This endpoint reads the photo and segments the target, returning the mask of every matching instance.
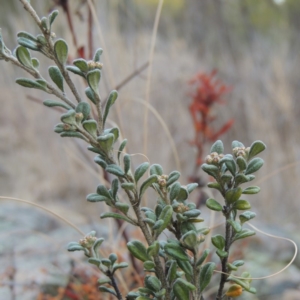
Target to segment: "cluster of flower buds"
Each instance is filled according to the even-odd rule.
[[[97,237],[89,235],[90,236],[85,236],[84,238],[79,240],[79,244],[83,247],[88,249],[92,247],[94,244],[94,243],[97,239]]]
[[[89,70],[98,69],[102,69],[103,65],[102,63],[93,61],[91,60],[92,61],[88,61],[87,63]]]
[[[246,158],[250,150],[250,147],[237,147],[233,148],[233,153],[235,156],[236,157],[242,156],[242,157]]]
[[[217,152],[213,152],[207,156],[205,160],[206,163],[209,164],[218,164],[219,162],[224,156],[223,154],[218,154]]]
[[[168,177],[168,175],[160,175],[162,176],[158,176],[158,180],[157,183],[158,183],[160,187],[165,187],[167,183]]]
[[[180,203],[175,207],[173,208],[174,212],[179,213],[183,213],[189,210],[189,207],[183,204],[184,203]]]

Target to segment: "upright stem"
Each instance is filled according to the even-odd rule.
[[[111,284],[113,287],[117,295],[118,300],[122,300],[123,299],[121,294],[119,290],[116,282],[113,275],[108,273],[107,275],[110,279],[111,280]]]
[[[232,236],[232,228],[230,224],[226,222],[225,242],[225,246],[224,250],[226,251],[228,255],[221,260],[222,268],[222,272],[220,281],[219,288],[217,295],[216,300],[221,300],[222,298],[224,286],[227,280],[228,276],[229,275],[223,273],[228,273],[227,262],[228,264],[229,249],[231,244]],[[229,219],[230,215],[229,213],[227,216],[226,214],[226,221]]]

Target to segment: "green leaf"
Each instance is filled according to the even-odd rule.
[[[198,183],[191,183],[187,185],[186,188],[189,194],[191,194],[193,190],[194,190],[198,187]]]
[[[119,187],[119,183],[118,179],[114,179],[111,184],[111,191],[110,189],[112,196],[112,198],[115,200],[117,200],[117,194]]]
[[[125,214],[125,216],[128,212],[129,208],[130,208],[128,204],[126,203],[117,202],[116,204],[115,202],[115,207]]]
[[[88,65],[85,59],[80,58],[75,60],[74,59],[73,63],[76,67],[80,69],[80,71],[84,72],[84,73],[88,72]]]
[[[42,84],[41,85],[38,81],[25,78],[18,78],[17,80],[16,78],[16,83],[22,86],[29,88],[33,88],[45,91],[47,91],[47,87],[46,89]]]
[[[146,248],[140,241],[136,240],[133,240],[127,243],[127,247],[131,254],[138,259],[144,262],[150,260],[151,262],[151,258],[150,254],[147,253],[147,249]]]
[[[125,182],[121,184],[121,187],[126,190],[134,190],[135,189],[135,185],[133,183],[129,182]]]
[[[243,229],[241,232],[237,233],[234,237],[234,241],[239,240],[237,239],[242,239],[247,237],[255,235],[255,232],[247,229]]]
[[[85,120],[89,117],[89,116],[91,109],[89,103],[85,102],[80,102],[76,107],[76,109],[75,109],[77,113],[82,113],[84,118],[82,119]]]
[[[109,134],[97,136],[97,140],[102,150],[108,153],[111,151],[113,143],[114,143],[114,135],[110,133]]]
[[[215,263],[211,262],[209,262],[207,263],[201,267],[200,272],[199,280],[200,282],[200,292],[201,292],[206,288],[210,281],[213,274],[213,272],[215,269]]]
[[[224,152],[224,148],[223,144],[221,140],[217,140],[212,146],[210,152],[210,153],[217,152],[218,154],[222,154]]]
[[[18,46],[15,53],[16,53],[16,56],[19,62],[24,66],[31,69],[33,68],[33,66],[30,53],[27,48],[26,48],[22,46]]]
[[[74,125],[76,126],[77,124],[75,118],[76,113],[75,110],[71,109],[68,112],[62,115],[61,116],[61,120],[62,122],[70,125]]]
[[[112,289],[105,286],[99,286],[99,290],[102,292],[106,292],[111,294],[115,296],[116,298],[117,296],[116,292]]]
[[[154,292],[158,292],[161,288],[161,283],[159,279],[155,276],[146,276],[145,279],[145,287],[153,291]]]
[[[239,267],[243,265],[244,265],[244,261],[242,260],[237,260],[232,263],[232,264],[237,267]]]
[[[167,243],[164,247],[165,252],[170,256],[175,259],[178,260],[188,261],[189,259],[189,258],[184,249],[180,245],[172,243]]]
[[[239,218],[242,224],[254,218],[255,218],[256,214],[254,212],[250,211],[247,211],[243,212],[243,213],[239,215]]]
[[[180,240],[181,244],[186,248],[192,250],[196,247],[198,243],[197,236],[196,232],[194,230],[190,230],[192,231],[189,231],[182,236]]]
[[[172,283],[177,277],[177,264],[175,260],[171,260],[170,263],[167,275],[167,281],[170,283],[168,284],[172,284]]]
[[[220,258],[221,259],[222,259],[228,256],[228,252],[218,249],[217,248],[216,253]]]
[[[167,187],[169,186],[179,179],[180,175],[180,172],[176,171],[174,171],[170,173],[167,180]]]
[[[102,48],[98,48],[95,53],[93,59],[95,62],[99,62],[100,61],[100,57],[103,52],[103,49]]]
[[[126,262],[122,262],[118,264],[115,264],[113,267],[113,273],[118,269],[125,268],[129,266],[130,265]]]
[[[108,165],[105,170],[106,170],[106,172],[110,173],[116,176],[121,176],[122,178],[125,174],[123,170],[117,165],[113,164],[109,165]]]
[[[50,100],[46,100],[42,103],[46,106],[49,107],[62,107],[68,110],[69,110],[72,108],[66,104],[62,102]]]
[[[213,236],[211,239],[213,245],[218,249],[223,250],[223,249],[225,246],[225,240],[223,236],[218,234],[218,235]]]
[[[104,185],[98,185],[97,188],[97,194],[98,194],[104,197],[109,199],[114,200],[112,197],[112,196]]]
[[[17,37],[20,38],[28,39],[29,40],[33,42],[37,42],[37,39],[34,37],[36,36],[34,36],[29,33],[24,31],[21,31],[17,33]]]
[[[102,279],[98,279],[97,283],[101,285],[108,284],[112,285],[111,284],[111,280],[108,278],[102,278],[104,279],[100,278]]]
[[[206,185],[210,188],[213,188],[218,190],[221,191],[222,191],[222,187],[219,183],[215,182],[210,182]]]
[[[148,188],[152,185],[152,184],[157,182],[157,175],[153,174],[155,175],[152,175],[147,179],[143,182],[140,188],[139,198],[141,199],[141,198],[146,190]]]
[[[242,229],[242,227],[240,223],[236,221],[229,219],[228,218],[227,223],[229,223],[231,225],[236,232],[240,232]]]
[[[242,193],[245,194],[255,194],[259,193],[260,189],[258,186],[252,186],[250,187],[249,187],[243,190]]]
[[[159,176],[163,175],[163,169],[161,165],[157,164],[153,164],[152,166],[151,164],[150,171],[150,175],[159,175]]]
[[[124,149],[127,143],[127,139],[124,139],[120,145],[119,148],[117,156],[118,157],[118,161],[120,164],[120,156]]]
[[[31,60],[32,64],[35,69],[38,69],[39,65],[39,60],[35,58],[32,58]]]
[[[206,201],[206,206],[210,209],[216,211],[222,211],[223,208],[222,208],[221,204],[214,199],[210,198]]]
[[[103,128],[105,125],[105,123],[111,107],[115,102],[116,101],[118,96],[118,92],[115,90],[114,90],[110,92],[105,108],[103,116]]]
[[[219,168],[217,166],[213,165],[206,164],[202,164],[201,167],[203,171],[215,178],[216,178],[219,171]]]
[[[230,155],[225,155],[224,158],[222,158],[219,162],[220,165],[224,163],[225,163],[225,164],[227,168],[233,176],[235,176],[236,170],[236,164],[232,156]]]
[[[172,217],[173,211],[173,209],[171,205],[166,205],[161,212],[158,219],[162,221],[162,223],[157,230],[156,235],[157,236],[169,225],[170,225]]]
[[[17,40],[18,44],[26,48],[36,51],[40,51],[41,45],[37,43],[37,40],[34,41],[30,39],[22,37],[21,37],[17,38]]]
[[[183,216],[185,216],[189,218],[194,218],[198,217],[201,213],[201,211],[197,209],[192,209],[183,213]]]
[[[80,69],[76,67],[72,66],[66,66],[66,69],[71,72],[77,75],[79,75],[83,77],[84,79],[86,78],[84,73],[80,71]],[[95,103],[92,99],[90,100]]]
[[[63,79],[63,77],[58,67],[56,66],[50,66],[48,69],[48,70],[50,77],[52,80],[62,92],[64,92]]]
[[[188,300],[191,298],[189,297],[190,291],[196,290],[196,287],[187,281],[181,278],[178,278],[174,283],[172,289],[174,294],[178,300]]]
[[[237,188],[228,190],[225,194],[225,198],[228,204],[231,204],[235,202],[239,199],[242,194],[242,190],[243,191],[240,187]]]
[[[48,30],[48,25],[47,22],[48,24],[47,20],[48,21],[46,17],[42,17],[41,19],[41,23],[42,27],[46,30]]]
[[[160,249],[160,245],[158,241],[156,241],[151,245],[149,246],[147,250],[147,254],[150,256],[154,256],[158,255]]]
[[[51,26],[56,18],[58,16],[59,12],[58,10],[54,10],[54,12],[53,10],[49,16],[49,23],[51,29]]]
[[[152,261],[145,261],[143,265],[145,270],[149,271],[155,268],[155,263]]]
[[[98,193],[90,193],[92,194],[88,194],[86,198],[88,200],[86,201],[93,202],[102,202],[111,201],[110,196],[109,198],[105,196],[97,194]]]
[[[67,61],[68,55],[68,46],[66,42],[62,39],[59,39],[55,42],[54,47],[54,51],[57,59],[61,65],[65,65]]]
[[[181,186],[179,182],[176,182],[171,186],[170,191],[169,197],[172,202],[175,198],[176,200],[176,198],[180,191],[181,187]]]
[[[99,93],[98,89],[101,77],[101,71],[97,69],[96,69],[89,71],[87,74],[87,81],[89,85],[89,86],[95,94],[99,95]]]
[[[95,138],[97,137],[97,122],[94,120],[87,120],[82,123],[83,128],[91,135]]]
[[[238,156],[236,160],[238,167],[239,167],[239,171],[244,171],[247,167],[247,163],[245,159],[241,156]]]
[[[79,138],[84,140],[87,141],[86,139],[81,133],[72,131],[66,131],[64,132],[63,132],[59,135],[62,137],[66,137]]]
[[[98,238],[94,243],[92,249],[93,247],[93,249],[97,256],[97,254],[99,249],[104,240],[104,238]]]
[[[135,171],[134,176],[134,177],[136,184],[139,180],[145,173],[149,167],[149,163],[147,162],[145,162],[140,165],[139,165]]]
[[[266,149],[266,145],[261,141],[258,140],[258,141],[253,142],[250,148],[250,150],[248,156],[248,160],[249,160]]]
[[[196,266],[201,266],[207,257],[210,252],[210,249],[205,249],[202,254],[201,256],[196,263]]]
[[[242,210],[246,210],[251,208],[251,206],[249,202],[245,200],[239,200],[235,202],[233,208],[235,209]]]
[[[264,160],[260,158],[256,157],[258,158],[253,158],[249,163],[247,168],[245,172],[245,175],[251,174],[257,171],[263,166]]]
[[[186,188],[182,186],[181,185],[179,192],[176,197],[176,200],[180,202],[183,201],[187,199],[189,194],[188,193]]]
[[[105,170],[107,166],[107,163],[102,159],[100,155],[99,155],[95,157],[94,160],[94,161],[99,165]]]
[[[111,253],[109,256],[109,260],[110,260],[112,265],[116,262],[118,258],[116,254],[115,253]]]
[[[107,218],[111,218],[118,219],[125,221],[133,225],[136,225],[136,223],[129,218],[123,215],[117,214],[118,213],[109,212],[105,212],[107,213],[102,213],[100,216],[101,219]]]
[[[235,141],[232,142],[232,149],[236,148],[237,147],[246,147],[240,142],[235,140]]]
[[[126,156],[125,154],[123,158],[124,166],[124,171],[126,175],[128,172],[129,172],[131,163],[131,159],[130,155],[126,154]]]
[[[237,174],[235,177],[235,181],[236,185],[238,185],[249,181],[248,178],[248,177],[241,173]]]

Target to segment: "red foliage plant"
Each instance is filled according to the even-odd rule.
[[[215,70],[209,73],[197,73],[188,83],[195,87],[195,89],[191,95],[192,99],[189,109],[193,121],[195,132],[195,136],[191,143],[193,145],[197,148],[196,167],[199,167],[203,162],[203,148],[206,143],[215,141],[220,136],[229,130],[234,121],[231,119],[224,124],[220,129],[214,130],[211,125],[216,118],[216,117],[212,115],[212,109],[215,104],[225,104],[224,95],[231,91],[231,87],[224,84],[216,78],[217,71]]]

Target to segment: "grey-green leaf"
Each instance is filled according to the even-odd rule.
[[[260,189],[258,186],[252,186],[250,187],[249,187],[243,190],[242,193],[245,194],[255,194],[259,193]]]
[[[245,172],[245,175],[251,174],[257,171],[263,166],[264,160],[260,158],[256,157],[258,158],[253,158],[249,163]]]
[[[178,300],[188,300],[190,299],[189,295],[191,290],[192,291],[196,289],[196,288],[194,285],[185,280],[181,278],[178,278],[174,283],[172,288],[174,293],[174,294]]]
[[[239,215],[239,218],[242,224],[256,217],[256,214],[254,212],[250,211],[247,211],[243,212],[243,213]]]
[[[46,100],[42,103],[46,106],[49,107],[62,107],[68,110],[69,110],[72,108],[66,104],[62,102],[50,100]]]
[[[205,260],[210,252],[210,251],[209,249],[205,249],[202,254],[201,256],[196,263],[196,266],[201,266],[202,264]]]
[[[255,235],[255,232],[247,229],[243,229],[242,231],[238,233],[234,236],[234,240],[242,239],[247,237]]]
[[[103,116],[103,128],[105,125],[105,123],[111,107],[115,102],[118,96],[118,92],[115,90],[114,90],[110,92],[105,108]]]
[[[178,260],[188,261],[189,259],[189,258],[185,251],[180,245],[172,243],[167,243],[164,247],[165,252],[170,256]]]
[[[99,62],[100,60],[101,54],[103,53],[103,49],[102,48],[98,48],[95,53],[93,59],[95,62]]]
[[[112,149],[112,146],[114,142],[114,135],[110,133],[111,134],[102,135],[98,137],[97,138],[97,142],[98,140],[99,144],[103,150],[107,153]]]
[[[50,66],[48,69],[48,70],[50,77],[52,80],[62,92],[64,92],[63,79],[63,77],[58,67],[56,66]]]
[[[93,70],[88,72],[87,75],[87,80],[90,87],[94,93],[98,95],[99,93],[98,89],[100,80],[101,78],[101,71],[97,69],[95,69]]]
[[[54,50],[57,60],[61,63],[59,64],[65,65],[67,61],[68,55],[68,46],[66,42],[62,39],[60,39],[56,41],[54,45]]]
[[[32,61],[30,53],[27,48],[26,48],[22,46],[18,46],[16,50],[16,56],[20,63],[24,66],[28,68],[32,69],[33,67]]]
[[[75,118],[76,113],[75,110],[71,109],[68,112],[62,115],[61,116],[61,121],[64,123],[71,125],[77,125]]]
[[[115,213],[109,212],[105,212],[107,213],[102,213],[100,216],[101,219],[107,218],[111,218],[118,219],[125,221],[133,225],[136,225],[136,223],[134,222],[129,218],[123,215],[122,215]]]
[[[45,91],[47,90],[43,85],[38,82],[37,81],[25,78],[18,78],[16,81],[16,83],[22,86],[29,88],[33,88]]]
[[[215,200],[216,199],[209,198],[206,202],[206,206],[210,209],[216,211],[222,211],[222,207],[220,203]]]
[[[218,154],[222,154],[224,152],[224,148],[223,144],[221,140],[217,140],[212,146],[210,152],[210,153],[217,152]]]
[[[151,260],[151,256],[147,253],[147,249],[146,248],[140,241],[136,240],[133,240],[127,243],[127,247],[131,254],[138,259],[144,262],[147,261]]]
[[[124,149],[127,143],[127,139],[124,139],[120,145],[119,148],[117,156],[118,157],[118,161],[120,164],[120,156]]]
[[[258,141],[253,142],[250,148],[250,150],[248,156],[248,160],[249,160],[266,149],[266,145],[261,141],[258,140]]]
[[[85,102],[80,102],[76,107],[75,111],[78,113],[82,113],[83,115],[83,120],[86,120],[89,116],[91,108],[90,107],[89,103]]]
[[[97,137],[97,122],[94,120],[87,120],[82,123],[83,128],[91,135],[95,138]]]
[[[200,283],[200,292],[201,292],[206,288],[210,281],[214,271],[216,264],[212,262],[209,262],[207,263],[201,267],[200,271],[200,275],[199,279]]]
[[[145,162],[140,165],[139,165],[135,171],[134,176],[134,177],[136,184],[139,180],[145,173],[149,167],[149,163],[147,162]]]
[[[53,10],[49,16],[49,23],[51,29],[51,26],[58,15],[59,14],[58,10],[54,10],[54,12]]]
[[[154,175],[155,174],[160,176],[163,175],[163,169],[161,165],[157,164],[153,164],[152,166],[151,164],[150,171],[150,175]]]
[[[225,240],[223,236],[219,234],[214,236],[211,239],[213,245],[218,249],[223,250],[223,249],[225,246]]]
[[[131,163],[131,159],[130,155],[126,154],[126,156],[125,154],[123,158],[124,166],[124,171],[126,175],[130,170]]]
[[[149,188],[152,184],[157,182],[157,177],[154,173],[154,175],[152,175],[147,179],[144,181],[140,188],[139,198],[141,199],[142,195],[143,195],[147,188]]]
[[[84,72],[84,73],[88,71],[88,66],[86,60],[85,60],[81,58],[74,60],[73,63],[76,67],[80,69],[80,71]]]
[[[105,170],[109,173],[110,173],[116,176],[121,176],[121,177],[125,175],[124,171],[117,165],[113,164],[109,165],[108,165]]]
[[[180,172],[176,171],[174,171],[170,173],[167,180],[167,187],[169,186],[179,179],[180,175]]]
[[[71,72],[77,75],[79,75],[83,77],[84,78],[86,78],[84,73],[78,68],[74,66],[67,66],[66,69]],[[92,101],[94,102],[93,99]]]

